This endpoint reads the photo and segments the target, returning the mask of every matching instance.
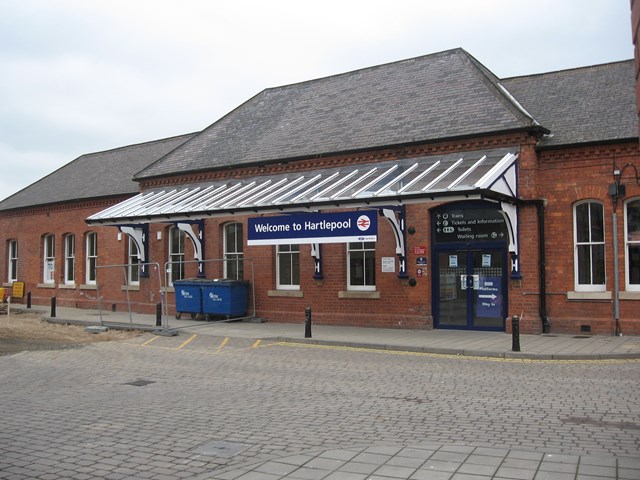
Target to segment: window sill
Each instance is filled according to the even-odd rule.
[[[640,300],[640,292],[630,291],[623,291],[619,293],[619,299],[624,300]]]
[[[39,283],[38,285],[37,283],[37,288],[53,289],[57,288],[56,287],[55,283]]]
[[[81,290],[97,290],[97,284],[83,284],[79,286],[80,291]]]
[[[121,287],[121,291],[138,291],[140,290],[140,286],[138,285],[122,285]]]
[[[612,293],[609,291],[596,292],[568,291],[567,294],[567,300],[572,301],[594,301],[592,300],[601,301],[610,301],[612,298]]]
[[[67,289],[71,290],[72,289],[76,289],[76,284],[58,284],[58,288],[61,289]]]
[[[380,299],[380,291],[338,291],[338,298],[349,299]]]
[[[266,294],[270,297],[280,297],[299,298],[303,298],[304,294],[302,290],[269,290]]]

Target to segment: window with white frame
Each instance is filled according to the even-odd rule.
[[[243,225],[240,223],[229,223],[224,226],[224,273],[224,277],[228,279],[243,280],[243,269],[244,265],[243,258]]]
[[[139,266],[140,259],[139,250],[137,245],[133,238],[128,235],[128,257],[127,255],[128,263],[128,267],[127,271],[128,277],[128,285],[139,285],[140,281],[140,264]]]
[[[375,242],[351,242],[347,244],[348,286],[348,290],[372,291],[376,289],[375,282]]]
[[[69,234],[64,237],[65,251],[64,283],[70,285],[75,283],[75,235]]]
[[[177,227],[171,227],[169,231],[169,259],[168,257],[170,271],[169,280],[169,285],[173,286],[173,281],[183,279],[184,277],[185,244],[185,233]]]
[[[9,240],[8,245],[8,275],[7,279],[9,283],[14,282],[18,280],[18,244],[17,240]]]
[[[276,271],[277,279],[276,288],[282,290],[300,290],[300,276],[299,272],[300,258],[299,244],[291,244],[289,245],[277,245],[277,256]]]
[[[574,261],[575,287],[576,291],[605,291],[605,254],[604,209],[601,203],[593,201],[583,201],[574,206]]]
[[[55,235],[45,235],[43,238],[43,283],[51,284],[55,282]]]
[[[98,240],[96,232],[89,232],[86,236],[86,269],[85,280],[86,284],[96,284],[97,278],[97,272],[96,265],[97,267],[98,246],[97,242]]]
[[[626,260],[625,264],[626,276],[626,290],[631,291],[640,291],[640,197],[626,202],[625,207],[625,252]]]

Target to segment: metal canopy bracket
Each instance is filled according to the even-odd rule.
[[[500,209],[499,211],[503,216],[508,229],[509,237],[509,244],[508,248],[511,258],[511,279],[520,279],[522,276],[519,270],[519,263],[518,259],[519,255],[518,248],[518,215],[517,206],[513,204],[505,202],[500,202]]]
[[[198,272],[197,277],[201,278],[205,278],[204,263],[204,220],[196,220],[198,221],[182,222],[176,222],[175,224],[178,229],[184,232],[187,237],[191,240],[194,248],[194,257],[198,262]],[[193,231],[193,225],[198,225],[198,233]]]
[[[149,224],[139,224],[137,225],[120,225],[118,226],[121,232],[129,236],[135,242],[138,252],[139,263],[141,263],[140,268],[140,276],[148,278],[149,274],[146,263],[148,263],[149,253],[148,239],[149,237]]]
[[[313,278],[317,280],[323,279],[322,259],[321,250],[321,243],[311,243],[311,255],[314,261],[314,271]]]
[[[387,220],[391,226],[396,242],[396,255],[398,256],[399,264],[399,269],[398,278],[403,279],[407,279],[409,276],[407,272],[406,245],[406,209],[404,205],[403,206],[385,207],[380,209],[380,215],[387,219]]]

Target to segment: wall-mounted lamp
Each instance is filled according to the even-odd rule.
[[[624,197],[626,193],[626,189],[625,185],[617,183],[613,183],[608,185],[608,195],[613,198],[615,199],[622,198]]]

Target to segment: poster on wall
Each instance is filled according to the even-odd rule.
[[[395,258],[393,257],[382,257],[382,272],[395,272]]]

